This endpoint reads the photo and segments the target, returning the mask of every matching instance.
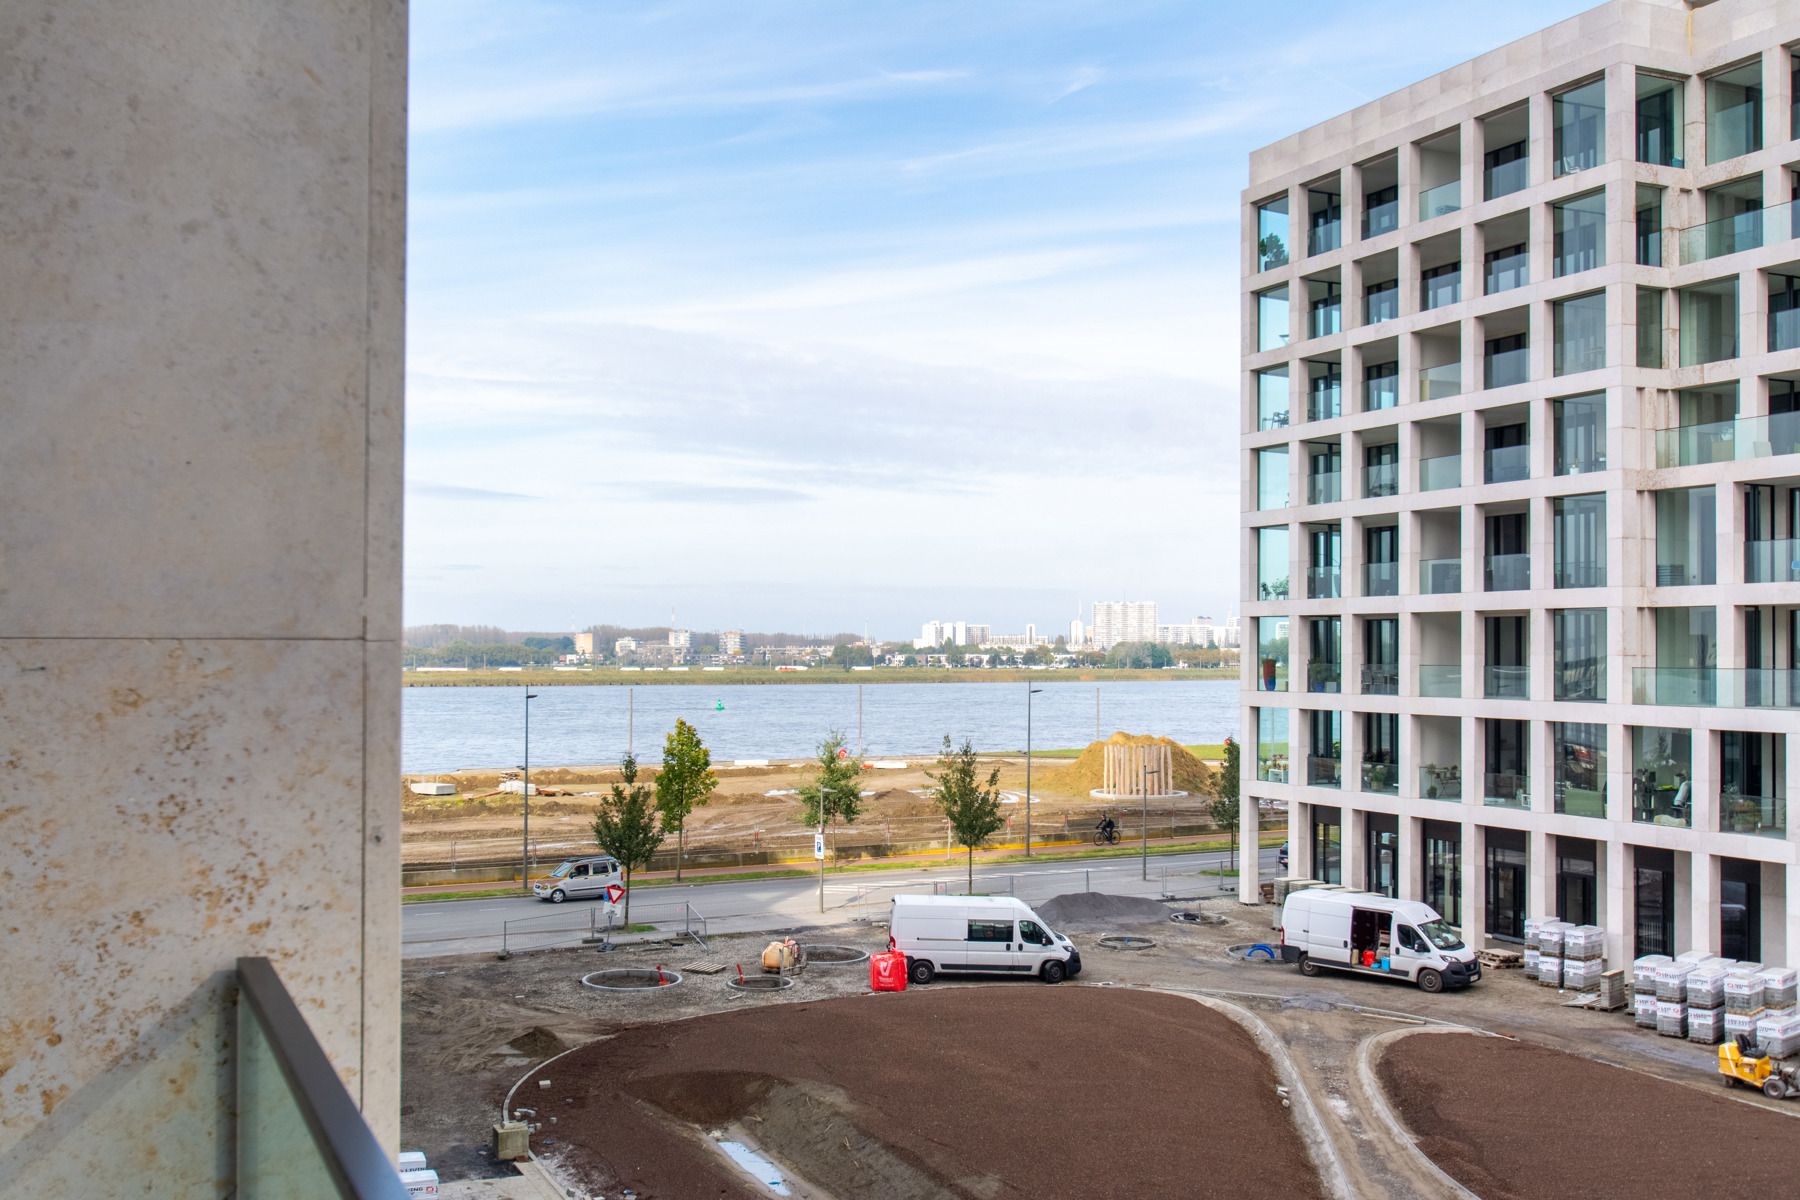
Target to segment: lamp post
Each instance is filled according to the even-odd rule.
[[[1031,812],[1032,798],[1032,704],[1031,697],[1040,693],[1042,689],[1032,688],[1028,681],[1027,692],[1026,784],[1025,795],[1025,857],[1030,858],[1032,851],[1032,816]]]
[[[521,874],[522,890],[530,895],[529,864],[529,798],[530,794],[529,771],[529,703],[537,697],[527,689],[524,696],[524,761],[521,766],[523,807],[524,814],[522,840]]]
[[[1140,831],[1141,837],[1141,850],[1142,880],[1148,881],[1147,862],[1147,844],[1149,779],[1153,777],[1160,779],[1162,772],[1160,768],[1146,768],[1143,772],[1142,810]]]

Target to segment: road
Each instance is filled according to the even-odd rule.
[[[961,890],[967,871],[952,860],[943,867],[910,866],[881,871],[863,871],[827,876],[822,913],[816,878],[791,878],[718,882],[636,889],[632,899],[632,923],[655,925],[660,933],[695,927],[705,935],[831,925],[883,914],[891,897],[902,891]],[[578,944],[591,930],[604,931],[608,907],[592,901],[571,901],[558,907],[528,897],[410,903],[403,906],[403,955],[425,957]],[[1235,894],[1236,878],[1201,873],[1227,863],[1226,850],[1152,857],[1146,882],[1138,858],[1059,859],[976,870],[976,891],[1014,894],[1031,903],[1061,894],[1089,890],[1124,895],[1192,897]],[[1261,851],[1261,869],[1266,879],[1278,874],[1276,849]]]

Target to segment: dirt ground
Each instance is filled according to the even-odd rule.
[[[1460,1182],[1487,1200],[1516,1200],[1547,1195],[1560,1186],[1563,1195],[1759,1197],[1792,1193],[1795,1157],[1800,1154],[1800,1123],[1779,1113],[1752,1109],[1723,1094],[1679,1085],[1543,1047],[1496,1038],[1454,1035],[1398,1038],[1383,1053],[1377,1070],[1385,1087],[1423,1151]]]

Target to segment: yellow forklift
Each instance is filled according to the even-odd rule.
[[[1739,1034],[1734,1041],[1723,1043],[1718,1048],[1718,1069],[1727,1087],[1740,1083],[1759,1089],[1770,1098],[1782,1099],[1800,1096],[1800,1081],[1797,1077],[1798,1068],[1791,1060],[1778,1062],[1765,1053],[1748,1034]]]

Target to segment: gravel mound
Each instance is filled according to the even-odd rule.
[[[1161,902],[1148,898],[1119,896],[1090,892],[1061,894],[1045,903],[1032,906],[1036,912],[1054,928],[1073,927],[1102,927],[1122,924],[1167,923],[1171,910]]]

